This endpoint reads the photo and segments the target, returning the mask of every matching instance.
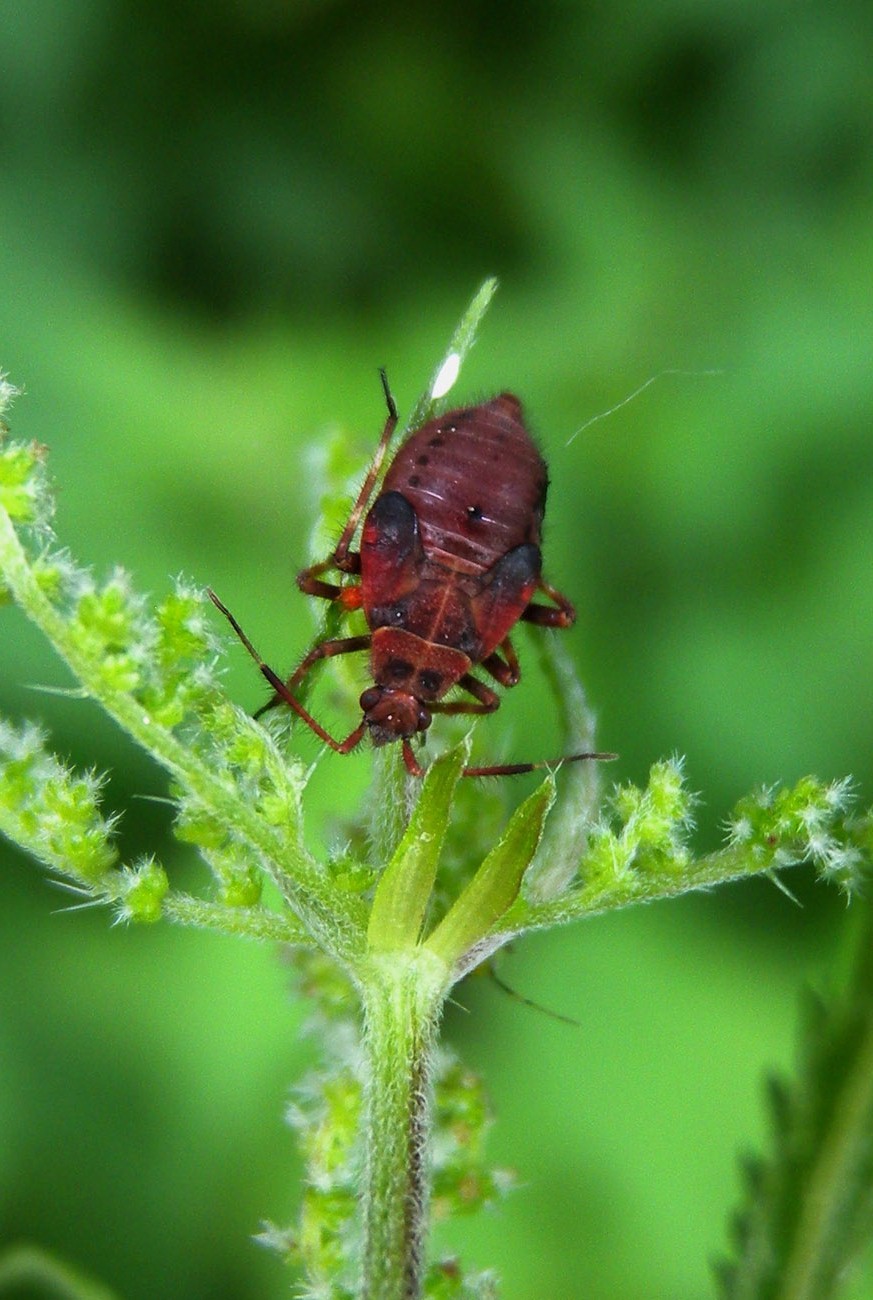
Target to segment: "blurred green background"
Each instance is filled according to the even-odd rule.
[[[118,561],[155,594],[178,572],[217,587],[272,663],[289,669],[312,635],[311,613],[292,585],[314,514],[308,457],[329,430],[344,430],[364,461],[384,419],[376,367],[386,364],[401,410],[410,408],[475,287],[493,273],[502,287],[456,392],[461,400],[517,390],[551,464],[546,572],[579,606],[569,645],[600,717],[599,743],[622,754],[609,776],[642,781],[652,759],[678,750],[702,796],[697,842],[711,848],[730,805],[756,783],[853,773],[868,803],[873,792],[873,445],[873,61],[873,9],[863,0],[814,5],[675,0],[664,5],[343,3],[243,0],[219,5],[33,0],[4,8],[0,98],[0,363],[26,392],[13,411],[13,433],[47,442],[60,491],[57,532],[78,558],[104,569]],[[599,920],[521,945],[500,970],[523,993],[581,1021],[577,1031],[526,1010],[480,980],[462,990],[446,1033],[486,1076],[499,1117],[491,1149],[523,1182],[502,1212],[450,1240],[468,1262],[499,1267],[507,1299],[690,1300],[712,1294],[709,1261],[726,1250],[728,1215],[739,1194],[735,1155],[762,1142],[762,1077],[792,1062],[799,988],[830,986],[840,962],[845,907],[801,872],[790,877],[802,908],[763,883]],[[46,1245],[128,1297],[234,1298],[287,1295],[288,1277],[249,1234],[294,1212],[299,1166],[281,1116],[289,1085],[314,1055],[280,960],[269,950],[164,929],[123,933],[97,912],[57,915],[65,900],[4,844],[0,950],[0,1233]],[[66,673],[14,609],[0,616],[0,710],[48,719],[59,753],[112,772],[108,804],[124,807],[123,851],[156,850],[190,886],[202,880],[171,846],[164,809],[138,796],[165,792],[164,778],[86,703],[35,695],[29,684],[66,685]],[[479,731],[480,753],[531,758],[554,752],[533,644],[519,637],[527,681]],[[367,778],[366,754],[322,762],[317,793],[327,817]],[[243,651],[229,647],[229,688],[247,708],[264,698]],[[655,376],[633,403],[571,435]],[[851,1293],[873,1297],[870,1268]]]

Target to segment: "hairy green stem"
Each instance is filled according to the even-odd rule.
[[[543,903],[519,900],[501,921],[500,931],[505,923],[507,931],[542,929],[644,902],[659,901],[762,874],[773,874],[773,865],[763,865],[754,859],[746,846],[730,846],[697,859],[690,859],[670,875],[657,871],[647,875],[627,873],[614,881],[598,881],[592,886],[586,885],[567,891],[560,897]],[[798,848],[796,862],[802,861],[806,853]]]
[[[323,872],[302,847],[299,836],[269,825],[255,808],[242,799],[226,773],[212,769],[193,749],[166,727],[154,724],[133,695],[125,690],[112,690],[101,677],[101,664],[77,646],[66,618],[42,591],[10,518],[0,509],[0,569],[19,606],[44,633],[84,687],[120,725],[218,817],[241,830],[294,913],[301,919],[305,929],[324,943],[341,962],[357,959],[362,945],[364,913],[340,891],[331,887]]]
[[[420,949],[412,952],[386,954],[372,958],[364,988],[364,1044],[367,1068],[364,1135],[365,1151],[363,1226],[364,1231],[362,1300],[417,1300],[421,1293],[428,1208],[427,1140],[431,1099],[431,1077],[440,1013],[447,986],[446,966]]]
[[[299,920],[290,912],[278,913],[263,907],[232,907],[179,892],[169,894],[162,900],[161,913],[167,919],[180,924],[260,940],[314,947],[312,939]]]

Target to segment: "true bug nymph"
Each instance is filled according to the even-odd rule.
[[[519,619],[554,629],[570,627],[576,616],[571,602],[542,578],[540,544],[548,481],[545,463],[526,430],[519,400],[510,393],[436,417],[411,433],[390,464],[375,500],[369,504],[398,416],[385,374],[381,376],[389,413],[375,455],[337,546],[327,559],[300,572],[296,581],[302,592],[339,603],[346,610],[362,609],[369,630],[367,634],[323,641],[310,650],[288,681],[283,681],[260,657],[231,613],[210,590],[210,598],[229,620],[275,693],[261,711],[283,702],[290,706],[327,745],[343,755],[356,747],[367,732],[376,746],[400,740],[405,764],[411,775],[423,775],[409,742],[429,728],[434,713],[486,714],[499,708],[499,695],[470,671],[479,665],[500,685],[511,688],[520,680],[519,663],[508,634]],[[326,657],[368,650],[373,683],[361,695],[362,722],[343,740],[337,741],[315,720],[294,693],[313,665]],[[466,768],[465,775],[508,775],[532,770],[542,762]],[[344,583],[325,581],[322,575],[331,570],[359,580]],[[472,698],[445,700],[455,686]],[[361,517],[366,512],[357,550],[351,550]],[[568,759],[613,757],[584,752]],[[539,592],[552,603],[543,605],[532,598]]]

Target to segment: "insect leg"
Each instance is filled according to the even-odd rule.
[[[381,436],[360,492],[331,559],[331,563],[342,571],[357,572],[359,568],[359,557],[350,555],[349,549],[353,536],[371,495],[398,420],[397,408],[389,387],[386,373],[384,368],[379,371],[388,410],[388,416]],[[347,565],[357,562],[358,567],[347,569]]]
[[[326,642],[311,651],[287,684],[262,659],[234,616],[211,589],[207,589],[209,597],[218,610],[226,617],[245,648],[257,664],[262,674],[274,690],[274,696],[255,716],[281,702],[286,703],[311,729],[320,739],[338,753],[347,753],[359,743],[366,730],[363,722],[341,742],[332,737],[312,716],[292,693],[289,683],[296,683],[309,667],[320,658],[369,647],[370,637],[349,638],[344,641]]]
[[[520,679],[520,668],[515,650],[508,636],[501,644],[500,649],[504,655],[503,659],[496,650],[481,661],[481,666],[501,685],[508,688],[516,685]]]
[[[306,655],[292,675],[283,685],[283,690],[279,691],[271,677],[264,670],[264,666],[256,655],[259,665],[263,674],[274,688],[275,694],[269,701],[258,709],[253,716],[258,719],[265,712],[283,702],[290,703],[294,691],[311,667],[320,660],[341,654],[352,653],[370,648],[371,642],[370,634],[353,637],[324,641],[315,645]],[[299,713],[296,704],[292,706]]]
[[[356,652],[369,649],[371,644],[371,636],[367,634],[353,637],[324,641],[316,645],[308,652],[286,684],[288,690],[294,690],[304,676],[315,663],[322,659],[333,657],[337,655]]]
[[[381,369],[380,375],[388,409],[388,416],[381,436],[363,484],[336,547],[330,557],[303,570],[297,576],[297,585],[303,593],[334,601],[338,600],[348,609],[361,608],[360,587],[346,587],[322,581],[320,575],[331,568],[349,574],[360,574],[360,555],[349,549],[362,514],[370,498],[398,419],[397,409],[389,387],[385,370]]]
[[[521,619],[541,626],[558,627],[564,628],[569,627],[575,622],[576,614],[574,606],[564,595],[541,578],[536,586],[555,603],[555,608],[531,602],[520,615]]]
[[[500,698],[492,689],[469,674],[465,674],[457,680],[456,685],[473,695],[478,703],[466,701],[444,701],[428,702],[427,707],[429,711],[447,714],[486,714],[494,712],[500,705]]]
[[[466,777],[479,777],[520,775],[537,770],[556,767],[566,762],[574,762],[583,760],[612,761],[618,756],[609,752],[585,752],[561,757],[551,760],[470,767],[463,769],[462,775]],[[466,674],[459,679],[457,684],[475,696],[480,703],[451,702],[447,704],[438,702],[428,704],[429,710],[447,713],[492,713],[500,704],[497,694],[470,674]],[[519,679],[518,661],[510,641],[507,637],[501,646],[506,662],[495,652],[482,661],[482,665],[504,686],[514,685]],[[543,607],[544,612],[559,614],[560,610],[550,611]]]
[[[424,771],[415,757],[410,742],[405,737],[402,741],[402,757],[407,770],[411,776],[420,778],[424,776]]]
[[[388,384],[386,372],[382,369],[380,374],[388,411],[386,422],[366,477],[339,541],[331,557],[301,571],[297,576],[297,585],[303,593],[338,602],[347,610],[360,609],[362,602],[362,591],[360,585],[342,585],[323,581],[321,575],[328,570],[336,568],[345,573],[355,575],[360,573],[360,554],[349,549],[353,537],[372,492],[398,419],[397,409]],[[301,664],[286,685],[289,693],[315,661],[331,655],[369,648],[369,636],[338,641],[323,642],[314,648]],[[255,714],[256,717],[288,697],[277,690],[273,698]]]
[[[361,589],[359,585],[340,586],[336,584],[323,582],[319,575],[327,570],[335,567],[333,559],[319,563],[301,571],[297,576],[296,581],[299,589],[305,594],[339,602],[348,609],[361,608]],[[348,567],[344,570],[349,573],[358,573],[360,569],[360,558],[357,552],[347,555]]]

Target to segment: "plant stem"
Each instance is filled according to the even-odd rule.
[[[363,1217],[364,1228],[362,1300],[417,1300],[421,1293],[428,1206],[427,1142],[430,1123],[431,1077],[440,1013],[449,982],[446,965],[420,949],[373,956],[362,983],[367,1080],[365,1094],[365,1161]]]

